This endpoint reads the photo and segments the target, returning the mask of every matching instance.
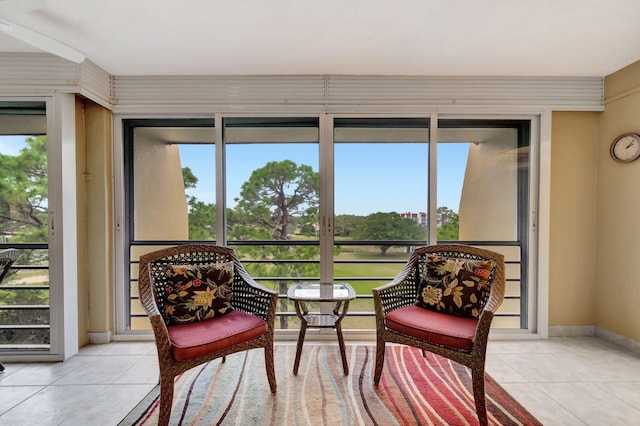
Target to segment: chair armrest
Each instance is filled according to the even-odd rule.
[[[159,354],[163,354],[162,356],[170,355],[170,351],[171,345],[167,328],[165,321],[159,310],[152,292],[153,291],[150,285],[147,285],[140,288],[140,291],[149,292],[147,294],[140,293],[140,302],[144,310],[148,315],[156,341],[156,345]]]
[[[237,260],[234,260],[235,268],[232,299],[231,304],[234,309],[255,315],[263,319],[272,326],[274,325],[278,297],[277,293],[259,284],[251,277]]]
[[[505,287],[504,280],[500,281],[495,281],[491,288],[491,290],[486,303],[482,311],[489,311],[495,313],[502,304],[504,299]]]
[[[486,350],[486,344],[490,330],[491,324],[495,313],[502,304],[504,299],[505,289],[506,285],[505,280],[504,264],[500,262],[496,269],[493,283],[486,303],[480,315],[474,339],[475,342],[483,346],[482,350]]]
[[[415,273],[415,265],[411,263],[406,265],[400,273],[390,282],[382,286],[373,289],[374,303],[376,314],[384,315],[396,309],[414,304],[416,300],[416,293],[417,289]]]
[[[153,290],[151,285],[147,283],[146,286],[139,286],[139,293],[140,291],[139,298],[140,302],[144,310],[149,317],[156,316],[162,317],[154,297]],[[149,282],[152,280],[149,276],[148,280]]]

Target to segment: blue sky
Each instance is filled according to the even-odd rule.
[[[0,136],[0,154],[9,155],[18,155],[20,150],[26,146],[25,141],[26,136]]]
[[[367,144],[341,143],[335,145],[335,214],[367,215],[379,211],[422,212],[427,210],[426,144]],[[235,205],[234,198],[239,197],[241,185],[248,180],[252,171],[263,166],[268,162],[289,159],[299,164],[308,164],[318,171],[318,144],[235,144],[227,146],[227,198],[229,206]],[[457,212],[466,164],[468,143],[449,143],[438,145],[438,206],[445,206]],[[189,166],[199,180],[197,188],[188,190],[189,194],[209,204],[215,201],[215,149],[213,145],[195,144],[180,146],[182,166]],[[0,153],[7,155],[17,155],[24,146],[24,136],[2,136],[0,140]]]
[[[422,212],[427,210],[427,184],[426,170],[427,160],[426,144],[353,144],[335,145],[335,214],[367,215],[379,211]],[[227,199],[230,207],[234,205],[233,199],[239,196],[241,185],[248,180],[252,171],[263,166],[268,162],[289,159],[299,164],[307,164],[318,170],[318,144],[238,144],[227,146]],[[438,206],[446,206],[457,212],[466,164],[468,143],[439,144],[438,195]],[[210,145],[180,145],[182,165],[190,167],[199,180],[198,187],[188,193],[203,201],[212,203],[214,199],[214,147]]]

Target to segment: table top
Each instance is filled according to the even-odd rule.
[[[344,283],[322,283],[316,282],[314,283],[297,283],[288,288],[287,297],[292,300],[326,302],[354,300],[356,296],[355,290],[348,284]]]

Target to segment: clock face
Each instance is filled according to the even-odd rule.
[[[640,156],[640,135],[634,134],[625,134],[618,137],[613,143],[611,147],[611,154],[614,159],[621,162],[632,162]]]

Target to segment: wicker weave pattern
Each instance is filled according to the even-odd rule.
[[[256,348],[264,348],[266,371],[271,391],[276,392],[276,383],[273,352],[275,314],[278,297],[276,293],[256,283],[245,270],[232,249],[213,245],[181,245],[149,253],[140,257],[139,278],[139,291],[141,303],[151,322],[156,341],[160,372],[160,402],[159,425],[169,424],[173,395],[173,383],[176,376],[202,363],[234,353]],[[160,312],[163,307],[158,306],[158,299],[154,296],[164,289],[167,279],[167,264],[182,264],[197,265],[211,263],[220,263],[234,261],[234,278],[231,303],[234,309],[255,315],[266,321],[268,325],[268,332],[247,342],[179,363],[173,359],[171,344],[165,322]]]
[[[492,320],[495,312],[503,302],[505,289],[505,268],[503,255],[488,250],[462,245],[435,245],[417,248],[413,253],[403,269],[389,284],[373,289],[376,318],[376,330],[377,344],[374,383],[379,383],[384,361],[386,342],[402,344],[421,348],[423,352],[429,351],[453,360],[471,369],[474,395],[479,421],[483,426],[488,423],[486,408],[484,385],[484,370],[487,342]],[[425,267],[425,258],[426,254],[435,254],[446,257],[493,260],[497,263],[487,299],[479,318],[473,345],[471,351],[463,351],[453,348],[449,348],[401,334],[386,328],[385,317],[390,311],[415,304],[421,275]]]

